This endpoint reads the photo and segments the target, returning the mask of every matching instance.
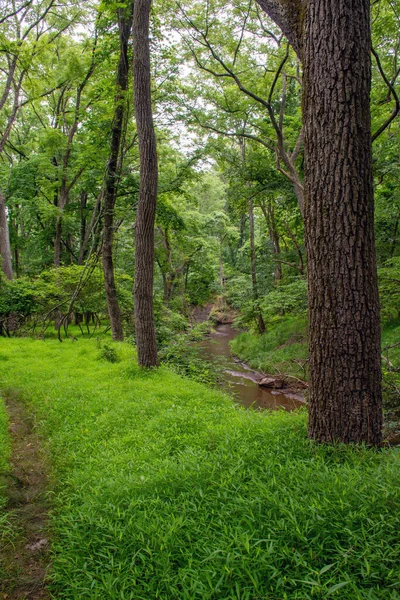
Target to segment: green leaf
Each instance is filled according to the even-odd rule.
[[[346,581],[348,582],[341,582],[330,587],[327,591],[327,596],[329,596],[331,595],[338,590],[349,584],[350,582]]]
[[[337,563],[330,563],[332,564],[325,565],[319,572],[320,576],[321,575],[331,569]]]

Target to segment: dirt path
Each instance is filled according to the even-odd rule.
[[[6,540],[0,551],[0,560],[7,577],[0,584],[0,600],[34,600],[51,599],[45,585],[46,574],[49,564],[49,540],[47,532],[48,520],[48,507],[46,496],[48,481],[45,455],[40,440],[35,432],[32,419],[22,402],[9,393],[5,398],[10,421],[10,431],[12,447],[11,472],[7,474],[8,494],[8,503],[6,508],[15,533],[14,539]]]

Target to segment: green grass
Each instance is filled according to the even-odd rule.
[[[302,317],[285,317],[267,325],[266,334],[258,335],[248,332],[241,334],[231,342],[231,348],[233,353],[253,368],[269,374],[280,373],[306,379],[306,362],[308,355],[306,328],[306,319]]]
[[[115,345],[120,360],[114,364],[100,359],[95,340],[57,342],[14,339],[0,341],[0,358],[7,359],[0,373],[0,388],[16,390],[35,412],[39,429],[48,442],[53,468],[53,592],[56,599],[208,600],[361,599],[400,599],[400,453],[395,450],[377,451],[365,448],[316,446],[306,439],[306,411],[294,414],[245,411],[220,393],[180,377],[163,368],[147,373],[136,368],[129,345]]]

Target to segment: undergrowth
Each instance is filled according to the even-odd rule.
[[[266,333],[262,335],[257,335],[250,332],[243,333],[236,337],[231,343],[232,352],[254,369],[270,374],[280,373],[297,377],[303,379],[307,379],[307,358],[308,354],[306,328],[306,318],[301,316],[290,317],[276,317],[267,327]]]
[[[399,599],[400,457],[398,450],[377,451],[363,447],[331,447],[313,444],[306,438],[306,411],[295,413],[245,411],[219,392],[173,374],[164,367],[148,372],[137,369],[128,344],[113,344],[119,360],[115,364],[99,359],[95,340],[57,342],[12,339],[1,342],[0,354],[10,360],[0,374],[0,387],[15,390],[33,407],[42,434],[47,438],[56,482],[52,511],[53,547],[52,590],[56,599],[213,600]]]

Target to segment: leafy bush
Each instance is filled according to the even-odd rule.
[[[233,302],[240,305],[240,314],[235,320],[235,325],[239,327],[249,327],[256,332],[257,328],[257,322],[260,309],[264,320],[267,325],[279,319],[285,315],[305,315],[307,308],[307,283],[303,278],[297,277],[290,280],[285,279],[280,285],[274,288],[268,293],[255,302],[252,297],[252,293],[245,278],[236,278],[236,283],[243,286],[241,292],[237,291],[237,296],[231,295]]]
[[[104,344],[101,350],[100,354],[100,358],[107,361],[111,363],[115,363],[119,361],[119,358],[117,352],[115,348],[109,344]]]
[[[0,318],[5,318],[12,314],[18,315],[21,322],[29,318],[34,318],[41,322],[52,319],[59,313],[63,314],[68,310],[72,297],[74,296],[73,312],[81,314],[95,314],[107,315],[107,308],[104,287],[104,276],[100,265],[79,266],[74,265],[44,271],[35,279],[21,278],[10,281],[0,279]],[[116,273],[116,280],[121,312],[126,322],[132,318],[133,308],[132,290],[133,282],[131,277]]]
[[[180,313],[174,311],[163,304],[162,299],[158,297],[155,303],[155,317],[156,335],[158,347],[161,348],[165,346],[177,336],[187,330],[188,326],[188,319]]]
[[[295,278],[289,283],[283,283],[276,288],[260,300],[260,306],[263,314],[267,320],[275,316],[282,316],[287,314],[294,315],[304,315],[307,309],[307,281],[301,278]]]
[[[177,335],[166,345],[162,346],[159,352],[159,358],[160,362],[178,374],[203,383],[214,385],[218,381],[220,370],[217,364],[206,360],[202,357],[198,348],[190,344],[190,335]]]

